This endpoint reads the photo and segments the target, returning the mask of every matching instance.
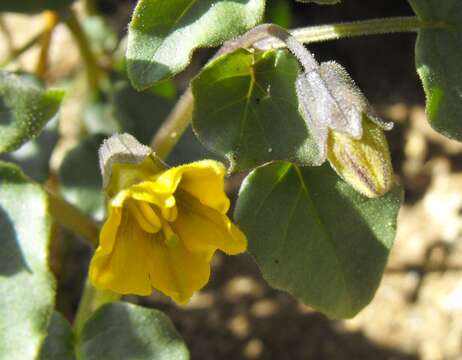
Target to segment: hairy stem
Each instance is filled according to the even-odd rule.
[[[88,82],[91,90],[98,90],[99,88],[100,70],[95,57],[91,48],[90,43],[74,11],[70,10],[67,18],[65,22],[74,38],[78,47],[83,60],[85,64]]]
[[[422,21],[416,17],[397,17],[338,23],[294,29],[289,32],[299,41],[306,44],[360,36],[409,32],[417,32],[421,29],[426,28],[443,28],[447,26],[444,22],[436,22]],[[263,50],[285,47],[283,42],[274,38],[268,37],[254,43],[254,47]]]
[[[290,31],[291,35],[299,42],[307,44],[318,42],[341,39],[356,36],[371,35],[402,32],[416,32],[423,28],[443,28],[447,25],[442,22],[424,22],[415,17],[395,17],[393,18],[377,19],[331,24],[301,28]],[[193,110],[193,97],[189,86],[187,90],[179,100],[152,140],[151,145],[163,159],[169,154],[189,124]],[[236,39],[225,43],[213,58],[228,53],[240,48],[254,48],[262,50],[286,47],[286,41],[279,39],[277,35],[269,33],[264,27],[269,25],[261,25]],[[309,67],[313,64],[305,64]]]

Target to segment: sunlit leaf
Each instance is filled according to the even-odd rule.
[[[81,333],[80,346],[81,360],[99,360],[103,359],[118,360],[134,359],[139,360],[189,360],[189,354],[185,344],[176,331],[169,318],[160,311],[122,302],[103,305],[86,323]]]
[[[287,291],[301,301],[333,318],[351,318],[370,302],[379,284],[389,252],[394,240],[396,228],[396,220],[402,194],[401,189],[396,187],[381,198],[370,199],[361,195],[339,178],[327,164],[320,167],[301,168],[289,163],[278,162],[255,169],[243,182],[236,207],[235,216],[238,223],[248,236],[250,251],[254,256],[265,278],[271,286]]]
[[[427,24],[419,32],[416,45],[416,67],[423,84],[427,100],[426,105],[427,115],[431,125],[435,130],[450,138],[462,141],[462,50],[462,2],[458,0],[409,0],[419,18]]]
[[[145,89],[157,81],[171,76],[181,71],[188,65],[191,56],[195,48],[216,46],[227,40],[235,37],[258,24],[264,14],[265,0],[197,0],[140,0],[135,9],[129,29],[127,60],[128,74],[134,86],[139,89]]]
[[[28,78],[19,76],[2,71],[0,71],[0,153],[7,152],[17,149],[22,144],[38,135],[47,122],[55,116],[61,103],[64,93],[59,90],[44,90]]]
[[[48,206],[47,196],[39,185],[30,182],[16,166],[5,162],[0,162],[0,226],[2,234],[0,238],[0,359],[16,360],[35,359],[39,353],[41,345],[47,333],[48,322],[54,305],[55,283],[47,264],[49,243],[51,234],[50,226],[51,220],[47,212]]]
[[[310,135],[306,122],[299,113],[297,95],[295,89],[295,81],[299,72],[298,62],[284,50],[254,53],[240,49],[230,54],[219,58],[207,65],[192,82],[194,101],[193,126],[200,140],[211,150],[230,159],[232,170],[239,170],[253,167],[272,160],[288,160],[303,165],[311,165],[317,157],[317,148]]]

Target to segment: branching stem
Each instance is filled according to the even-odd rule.
[[[44,25],[44,30],[40,40],[41,46],[39,57],[36,67],[36,73],[39,77],[43,78],[47,72],[48,66],[48,56],[51,40],[52,34],[56,26],[59,22],[59,13],[52,11],[46,11],[43,13]]]
[[[69,10],[68,16],[65,22],[74,38],[79,49],[81,55],[86,67],[87,78],[91,90],[99,90],[100,69],[97,62],[94,54],[91,48],[90,43],[74,11]]]
[[[335,40],[357,36],[371,35],[404,32],[417,32],[421,29],[426,28],[443,28],[448,26],[442,22],[425,22],[420,20],[416,17],[395,17],[389,18],[377,19],[331,24],[301,28],[290,31],[293,37],[300,42],[307,44],[318,42]],[[192,116],[193,108],[193,97],[189,86],[187,90],[179,100],[152,140],[151,145],[158,154],[164,158],[169,154],[189,124]],[[252,34],[252,30],[233,41],[225,43],[213,58],[231,52],[239,48],[254,48],[262,50],[267,50],[275,48],[281,48],[287,46],[284,42],[270,35],[258,31]]]

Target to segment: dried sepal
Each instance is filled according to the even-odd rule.
[[[167,165],[162,162],[156,155],[151,148],[138,142],[132,135],[126,133],[122,134],[116,134],[105,140],[98,150],[99,162],[103,180],[103,187],[109,195],[118,191],[118,188],[127,186],[127,184],[135,181],[139,178],[138,174],[153,173],[159,172],[167,168]],[[124,171],[119,171],[122,167]]]
[[[362,123],[363,114],[384,130],[390,130],[394,124],[385,122],[378,117],[363,94],[342,66],[334,62],[324,62],[315,70],[301,73],[296,82],[296,89],[302,113],[318,147],[319,153],[318,163],[321,164],[325,161],[327,153],[327,137],[330,130],[342,133],[354,139],[361,139],[363,134]]]

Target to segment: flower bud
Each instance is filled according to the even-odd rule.
[[[381,127],[364,116],[362,121],[363,133],[361,139],[355,139],[345,134],[332,130],[329,131],[327,148],[327,158],[331,165],[340,177],[341,177],[356,190],[361,193],[370,198],[379,197],[383,195],[389,190],[393,183],[393,172],[388,145],[385,135]]]

